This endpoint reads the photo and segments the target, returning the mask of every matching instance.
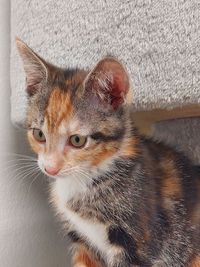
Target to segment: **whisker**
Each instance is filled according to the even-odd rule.
[[[3,163],[8,164],[13,162],[17,162],[21,163],[26,162],[24,163],[28,162],[33,163],[37,163],[37,160],[23,159],[10,159],[12,160],[8,160]]]
[[[2,170],[1,171],[2,174],[5,174],[5,172],[12,171],[13,173],[14,174],[20,171],[21,170],[29,168],[37,169],[37,167],[35,164],[34,166],[29,164],[25,165],[20,165],[17,164],[9,166]]]
[[[28,171],[29,169],[33,169],[34,171],[35,167],[29,166],[25,166],[18,168],[14,170],[9,168],[6,169],[1,171],[0,173],[4,175],[6,171],[6,174],[12,175],[13,176],[9,178],[11,178],[16,177],[14,176],[19,175],[24,171]]]
[[[15,178],[11,177],[13,178],[12,183],[10,183],[10,185],[11,187],[15,185],[16,185],[17,182],[17,186],[21,186],[25,178],[26,176],[27,178],[27,172],[22,172],[24,173],[21,173],[14,177]]]
[[[27,194],[29,194],[31,187],[35,180],[36,182],[37,179],[41,173],[42,172],[38,172],[38,174],[33,178],[32,182],[31,182],[27,192]]]
[[[33,174],[38,172],[38,170],[40,170],[38,166],[34,165],[36,166],[31,165],[29,166],[21,166],[18,168],[14,170],[13,169],[9,178],[10,180],[11,178],[15,181],[14,182],[11,186],[20,180],[22,181],[27,177],[33,173]],[[12,178],[11,176],[12,174]]]
[[[66,174],[66,172],[71,171],[77,169],[77,167],[71,167],[69,168],[64,169],[59,173],[64,174]]]
[[[14,161],[18,162],[22,162],[20,161],[25,162],[32,162],[36,163],[37,162],[36,158],[35,160],[26,158],[14,158],[10,159],[6,159],[6,161],[4,158],[4,163],[14,162],[12,161],[16,162]]]
[[[76,177],[77,177],[79,181],[82,185],[84,188],[85,188],[88,183],[84,183],[85,181],[88,182],[88,181],[92,182],[94,180],[88,175],[90,174],[86,173],[79,169],[78,169],[74,171],[77,175]],[[83,181],[82,177],[79,176],[81,175],[86,179]]]
[[[36,161],[32,161],[28,159],[12,159],[12,160],[4,162],[3,163],[2,167],[7,169],[6,170],[10,169],[11,168],[15,168],[17,166],[37,166],[37,162]]]
[[[79,176],[77,176],[78,174],[81,175],[88,180],[93,181],[92,177],[82,168],[80,170],[80,168],[76,166],[77,167],[72,167],[67,169],[67,168],[62,171],[61,174],[64,175],[76,174],[76,176],[79,181],[80,179],[80,183],[84,185],[85,187],[85,185],[81,179],[81,177]]]
[[[31,174],[31,177],[34,173],[35,175],[35,170],[31,169],[26,170],[28,169],[25,170],[19,173],[18,174],[17,176],[13,177],[14,181],[14,183],[10,185],[13,186],[16,182],[20,181],[19,185],[21,185],[25,179],[26,178],[30,176]]]
[[[17,153],[12,153],[6,152],[6,155],[9,156],[13,156],[17,157],[15,156],[19,157],[28,158],[35,159],[35,157],[23,154]]]

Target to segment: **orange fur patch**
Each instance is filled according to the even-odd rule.
[[[190,262],[192,263],[187,266],[189,267],[200,267],[200,255],[199,255],[197,256],[196,256],[192,262]]]
[[[121,150],[120,150],[123,157],[128,158],[128,157],[132,157],[138,155],[139,151],[138,146],[137,148],[138,143],[138,139],[134,137],[130,137],[132,138],[127,138],[122,146]]]
[[[92,158],[92,163],[91,161],[92,166],[96,166],[100,164],[100,163],[104,161],[115,154],[117,150],[118,149],[111,145],[109,145],[109,148],[107,144],[106,145],[102,145],[101,148],[96,151],[94,151],[94,154]]]
[[[73,111],[73,107],[71,101],[69,92],[65,92],[57,88],[55,89],[54,89],[50,96],[49,100],[48,105],[45,112],[45,116],[47,123],[48,130],[52,133],[57,130],[62,121],[66,121],[66,122],[71,118]]]
[[[200,179],[198,179],[198,181],[196,185],[196,189],[198,193],[198,200],[196,205],[193,205],[193,209],[191,215],[191,220],[194,225],[199,225],[200,223]]]
[[[119,150],[119,143],[117,142],[110,142],[108,145],[108,143],[100,145],[101,144],[96,145],[89,150],[88,152],[83,150],[84,151],[79,151],[79,153],[77,156],[77,160],[86,160],[90,162],[92,166],[97,166],[111,157]],[[123,157],[127,157],[134,156],[138,154],[137,143],[138,143],[137,139],[133,138],[128,138],[130,139],[126,140],[120,149],[120,153]]]
[[[162,167],[164,171],[163,177],[162,180],[162,188],[161,186],[162,195],[165,197],[169,197],[169,198],[173,197],[180,198],[182,195],[182,191],[181,182],[175,166],[173,160],[169,159],[162,161]]]
[[[96,166],[106,160],[117,152],[118,148],[112,143],[108,144],[96,144],[93,146],[91,146],[89,150],[80,150],[78,154],[76,156],[75,161],[84,161],[86,160],[90,162],[92,166]]]
[[[85,247],[81,246],[78,251],[74,256],[73,258],[73,262],[74,266],[81,267],[104,267],[100,264],[99,260],[98,262]]]

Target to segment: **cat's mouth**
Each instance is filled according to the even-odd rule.
[[[71,177],[73,177],[74,173],[69,171],[70,172],[66,172],[66,170],[64,173],[62,169],[53,169],[53,168],[51,169],[39,166],[41,171],[47,176],[50,178],[57,179],[65,179]]]

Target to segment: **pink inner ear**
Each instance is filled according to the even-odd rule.
[[[113,81],[108,84],[109,89],[110,89],[108,98],[109,98],[111,102],[110,103],[114,109],[117,109],[124,101],[124,99],[128,91],[128,88],[127,81],[125,81],[123,76],[120,76],[120,74],[115,74],[113,78]]]
[[[129,79],[127,74],[124,68],[120,62],[113,58],[108,57],[99,62],[92,72],[90,74],[86,81],[85,85],[88,92],[93,92],[96,97],[97,95],[97,100],[101,106],[113,107],[111,109],[117,109],[124,101],[129,89]]]

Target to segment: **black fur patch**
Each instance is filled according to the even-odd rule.
[[[158,209],[157,214],[158,221],[159,225],[162,229],[163,232],[167,232],[169,230],[170,224],[168,217],[165,211],[159,206],[156,208]]]
[[[117,129],[113,132],[116,134],[110,135],[106,135],[101,132],[97,132],[92,134],[91,137],[93,139],[97,141],[102,141],[106,142],[110,141],[114,141],[122,139],[124,134],[124,129]]]
[[[80,70],[76,68],[70,68],[72,69],[67,68],[69,69],[65,69],[64,72],[64,76],[65,80],[69,80],[73,78],[72,77]]]
[[[127,255],[127,258],[129,262],[129,264],[132,264],[141,266],[146,267],[151,265],[144,260],[139,258],[136,251],[137,249],[137,245],[133,237],[120,227],[110,227],[108,233],[108,238],[111,244],[115,244],[116,245],[124,248]]]
[[[68,237],[69,237],[71,241],[75,243],[80,242],[82,241],[78,234],[74,231],[72,231],[68,233]]]

